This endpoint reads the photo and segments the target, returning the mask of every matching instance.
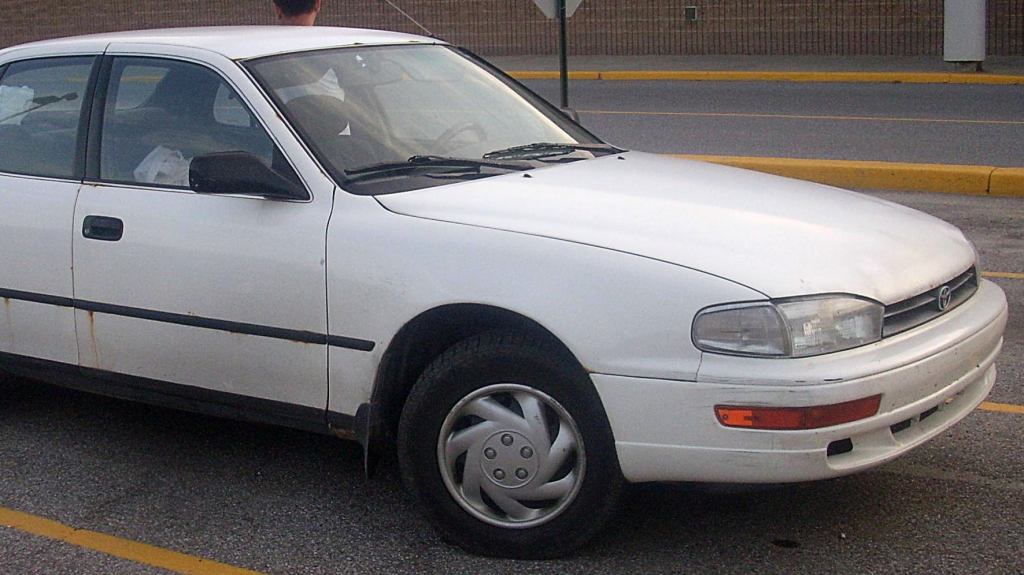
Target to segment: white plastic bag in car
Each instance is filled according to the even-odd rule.
[[[146,156],[133,173],[136,181],[142,183],[149,183],[185,187],[189,187],[189,170],[191,160],[184,158],[180,151],[167,148],[163,146],[159,146]]]

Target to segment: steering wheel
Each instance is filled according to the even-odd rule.
[[[443,152],[448,151],[451,147],[457,136],[468,132],[476,135],[478,143],[485,140],[487,135],[483,127],[475,121],[465,121],[456,124],[446,130],[432,142],[431,147]]]

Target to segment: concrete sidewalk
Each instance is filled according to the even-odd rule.
[[[571,78],[578,80],[676,80],[858,82],[951,83],[1024,85],[1024,57],[991,57],[983,64],[984,72],[959,72],[937,56],[691,56],[570,56],[569,63]],[[521,79],[544,79],[557,77],[558,55],[539,56],[505,56],[489,58],[497,66]]]

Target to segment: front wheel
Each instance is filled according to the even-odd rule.
[[[547,558],[569,553],[591,538],[613,514],[621,483],[612,435],[595,389],[574,360],[545,339],[510,333],[489,333],[465,340],[436,359],[417,382],[402,413],[398,438],[399,458],[406,483],[444,538],[478,554],[522,558]]]

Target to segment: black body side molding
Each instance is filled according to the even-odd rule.
[[[341,336],[245,323],[117,305],[7,289],[0,287],[0,298],[5,298],[64,307],[69,307],[81,310],[159,322],[230,332],[235,333],[350,349],[367,352],[373,351],[376,345],[373,341]]]

